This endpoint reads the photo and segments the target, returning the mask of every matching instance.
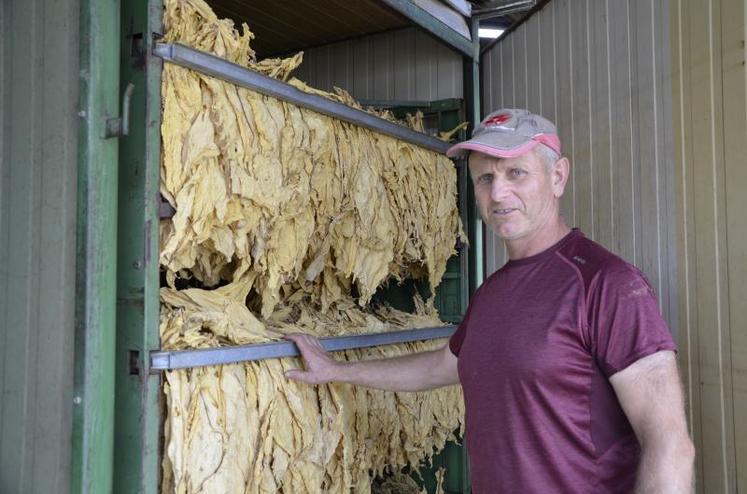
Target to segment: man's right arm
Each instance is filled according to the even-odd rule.
[[[350,362],[336,361],[324,349],[317,338],[304,334],[290,334],[285,337],[294,342],[301,352],[306,369],[296,369],[285,372],[288,378],[312,384],[322,384],[330,382],[343,382],[361,386],[392,391],[422,391],[458,383],[457,358],[451,351],[448,344],[437,350],[384,359]]]

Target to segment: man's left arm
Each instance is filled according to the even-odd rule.
[[[683,393],[674,353],[670,351],[659,351],[637,361],[610,377],[611,384],[640,444],[642,452],[636,484],[635,494],[662,493],[693,493],[693,479],[694,447],[689,437],[685,415]]]

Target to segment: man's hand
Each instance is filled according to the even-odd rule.
[[[323,384],[340,379],[344,363],[334,360],[322,346],[319,340],[315,337],[310,335],[298,333],[288,334],[285,338],[295,343],[301,353],[305,366],[305,370],[297,369],[286,371],[285,375],[289,378],[311,384]]]

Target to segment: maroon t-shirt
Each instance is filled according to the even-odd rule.
[[[486,280],[473,297],[463,322],[450,341],[450,348],[458,358],[458,368],[466,406],[466,439],[473,493],[627,493],[633,490],[640,453],[638,442],[607,378],[643,357],[661,350],[675,350],[675,344],[658,308],[656,297],[642,272],[589,239],[575,229],[550,249],[531,257],[510,261]]]

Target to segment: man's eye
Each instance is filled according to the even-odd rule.
[[[485,184],[489,184],[492,180],[492,175],[490,174],[483,174],[478,177],[478,183]]]
[[[513,168],[515,169],[511,169],[509,173],[511,177],[515,177],[514,178],[522,176],[526,174],[526,171],[522,169]]]

